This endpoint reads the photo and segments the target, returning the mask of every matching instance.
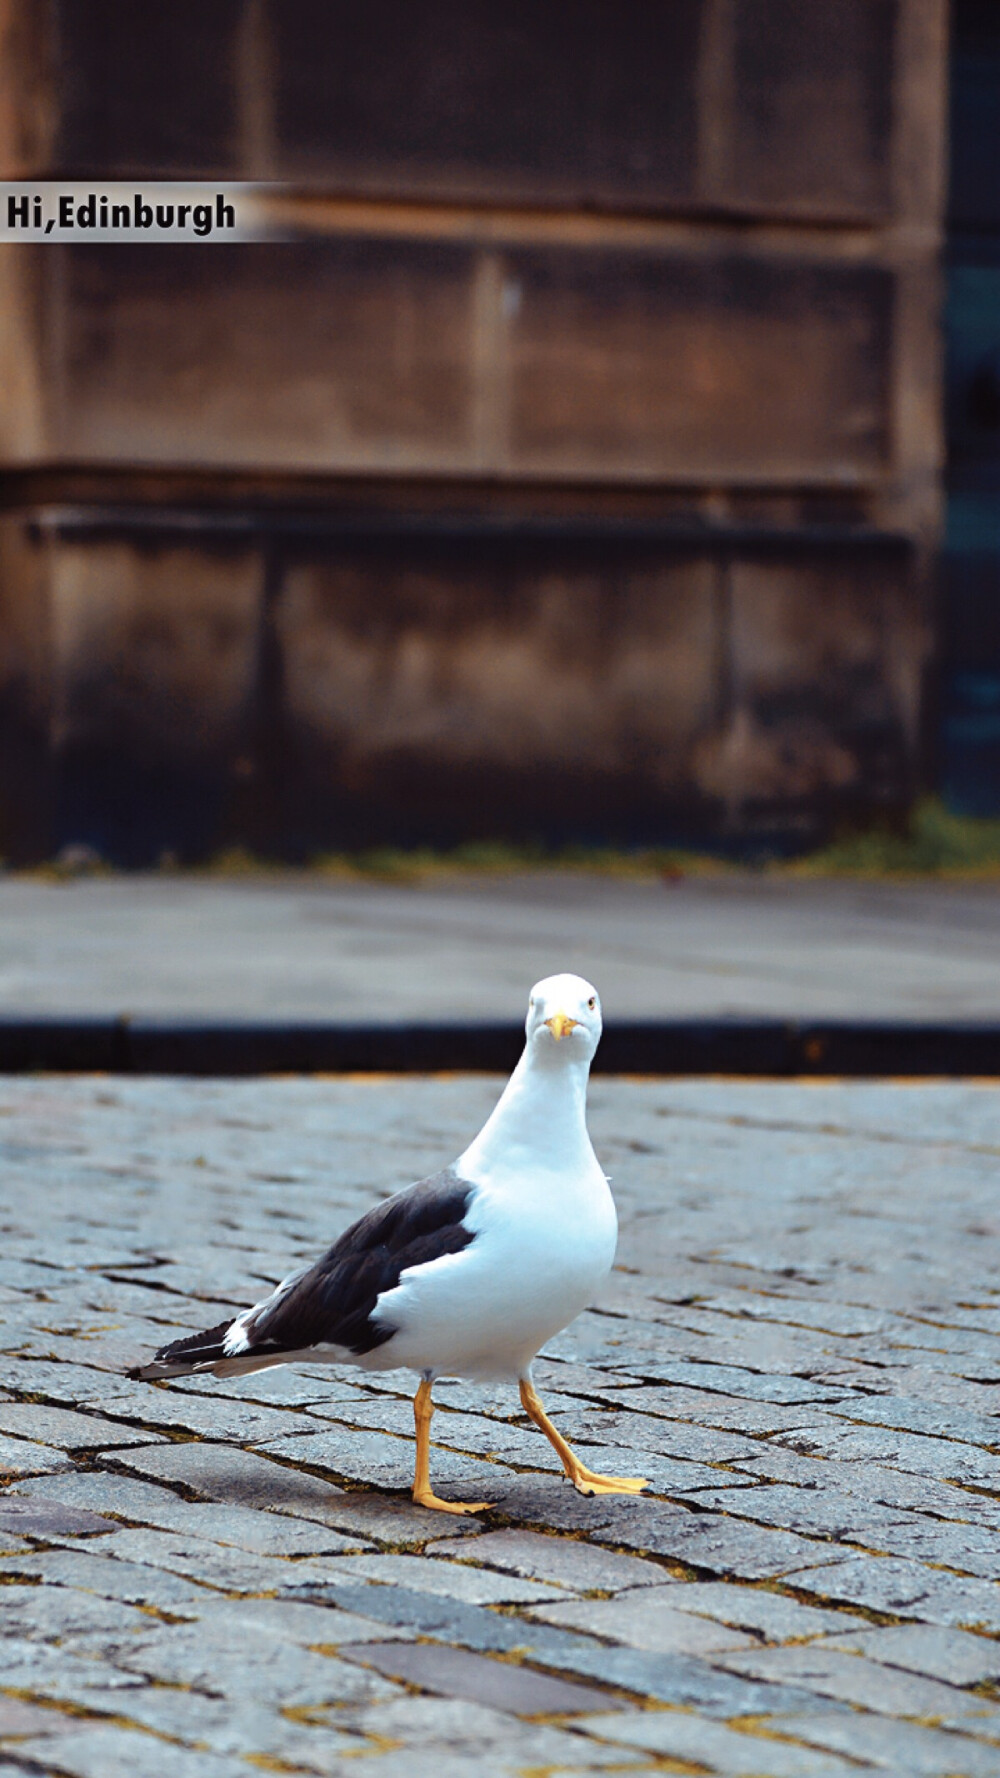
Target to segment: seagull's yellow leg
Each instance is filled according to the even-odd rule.
[[[520,1382],[520,1396],[523,1407],[533,1422],[547,1437],[561,1459],[566,1474],[578,1491],[586,1495],[613,1493],[637,1494],[648,1485],[644,1479],[605,1476],[591,1471],[582,1464],[546,1414],[531,1381],[523,1378]]]
[[[443,1500],[434,1493],[430,1483],[429,1468],[430,1423],[433,1415],[432,1382],[426,1378],[421,1382],[414,1399],[414,1414],[416,1434],[416,1459],[413,1498],[417,1504],[452,1514],[463,1515],[489,1509],[490,1503],[460,1503]]]

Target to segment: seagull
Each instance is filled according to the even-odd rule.
[[[559,974],[536,983],[528,1002],[525,1048],[505,1090],[481,1131],[452,1165],[395,1193],[348,1228],[316,1263],[287,1277],[267,1298],[217,1326],[164,1346],[150,1363],[131,1369],[132,1378],[157,1380],[202,1373],[232,1377],[288,1363],[354,1364],[364,1370],[408,1369],[420,1375],[414,1402],[416,1453],[413,1501],[454,1515],[486,1511],[492,1503],[446,1501],[433,1492],[429,1468],[432,1384],[441,1375],[518,1384],[522,1408],[555,1448],[569,1480],[582,1495],[637,1494],[647,1485],[643,1479],[605,1476],[584,1466],[549,1418],[532,1383],[531,1362],[542,1347],[589,1305],[613,1266],[618,1222],[609,1184],[593,1150],[586,1124],[586,1085],[603,1026],[596,988],[575,974]]]

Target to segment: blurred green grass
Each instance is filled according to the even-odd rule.
[[[1000,819],[975,818],[951,813],[939,799],[927,799],[918,804],[905,831],[877,828],[846,834],[784,866],[785,873],[800,877],[937,877],[975,879],[1000,878]]]
[[[482,840],[448,850],[383,848],[351,854],[328,853],[314,859],[312,868],[323,874],[411,882],[464,874],[491,876],[542,870],[568,871],[628,879],[678,879],[738,874],[748,870],[748,861],[684,848],[622,848],[578,845],[558,848]],[[819,848],[793,858],[756,858],[750,867],[757,873],[798,878],[842,877],[864,879],[929,877],[974,880],[1000,878],[1000,819],[982,819],[952,814],[939,799],[926,799],[916,806],[907,828],[885,826],[843,833]]]
[[[539,872],[566,872],[627,880],[667,881],[752,874],[780,878],[1000,880],[1000,819],[981,819],[951,813],[938,798],[928,798],[917,804],[907,824],[845,831],[815,849],[791,857],[758,851],[750,855],[730,855],[680,847],[547,846],[542,842],[519,844],[498,840],[469,841],[449,849],[389,847],[320,853],[303,866],[289,866],[239,847],[225,849],[200,866],[186,866],[166,852],[159,867],[164,874],[189,873],[228,879],[294,874],[343,880],[417,884],[457,878],[489,880],[501,876]],[[113,874],[113,868],[88,846],[74,846],[27,874],[54,879]]]
[[[467,842],[448,850],[379,848],[355,853],[325,853],[312,860],[311,868],[322,875],[350,878],[366,877],[399,882],[422,881],[457,876],[493,877],[542,871],[560,871],[632,879],[694,875],[719,875],[733,869],[726,860],[704,853],[667,848],[625,848],[590,846],[546,847],[543,843],[519,844],[502,841]]]

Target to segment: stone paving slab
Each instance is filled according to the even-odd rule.
[[[967,1686],[1000,1679],[1000,1643],[989,1638],[927,1625],[910,1623],[863,1629],[859,1626],[845,1631],[838,1626],[828,1640],[829,1644],[865,1654],[886,1665],[944,1680],[953,1685]]]
[[[148,1428],[115,1424],[98,1416],[72,1412],[58,1407],[20,1401],[11,1403],[0,1403],[0,1431],[17,1437],[28,1438],[47,1445],[61,1447],[65,1452],[96,1451],[109,1447],[151,1444],[161,1442],[161,1435]]]
[[[666,1573],[660,1565],[572,1539],[557,1539],[526,1531],[506,1530],[480,1534],[471,1545],[452,1537],[425,1545],[424,1554],[474,1564],[482,1570],[493,1569],[525,1577],[542,1578],[564,1589],[610,1594],[645,1586],[662,1586]]]
[[[433,1466],[442,1493],[480,1493],[497,1504],[482,1520],[444,1519],[412,1504],[412,1386],[405,1374],[291,1369],[249,1378],[139,1386],[121,1375],[123,1364],[257,1293],[315,1253],[374,1198],[452,1156],[487,1112],[499,1084],[486,1078],[204,1081],[71,1078],[0,1080],[0,1320],[0,1773],[218,1778],[257,1770],[399,1778],[675,1770],[750,1778],[824,1778],[861,1771],[994,1778],[1000,1764],[1000,1088],[981,1083],[594,1082],[591,1126],[617,1195],[623,1224],[618,1267],[595,1307],[554,1341],[536,1371],[555,1419],[593,1463],[651,1475],[647,1498],[584,1500],[566,1486],[510,1390],[440,1383]]]
[[[738,1733],[724,1725],[692,1714],[675,1712],[644,1716],[622,1725],[609,1718],[592,1717],[587,1727],[593,1735],[606,1734],[672,1761],[691,1762],[690,1769],[706,1766],[712,1771],[758,1778],[765,1772],[771,1778],[843,1778],[857,1768],[836,1757],[817,1753],[807,1747],[755,1733]]]

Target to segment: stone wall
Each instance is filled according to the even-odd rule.
[[[0,143],[7,176],[246,178],[288,181],[280,201],[294,239],[278,245],[2,247],[0,851],[21,859],[82,839],[129,863],[241,843],[296,856],[342,844],[471,836],[809,838],[839,819],[904,808],[917,783],[928,578],[940,511],[937,285],[945,48],[942,0],[673,0],[659,8],[583,0],[569,33],[562,9],[534,4],[224,0],[125,7],[123,0],[4,0]]]

